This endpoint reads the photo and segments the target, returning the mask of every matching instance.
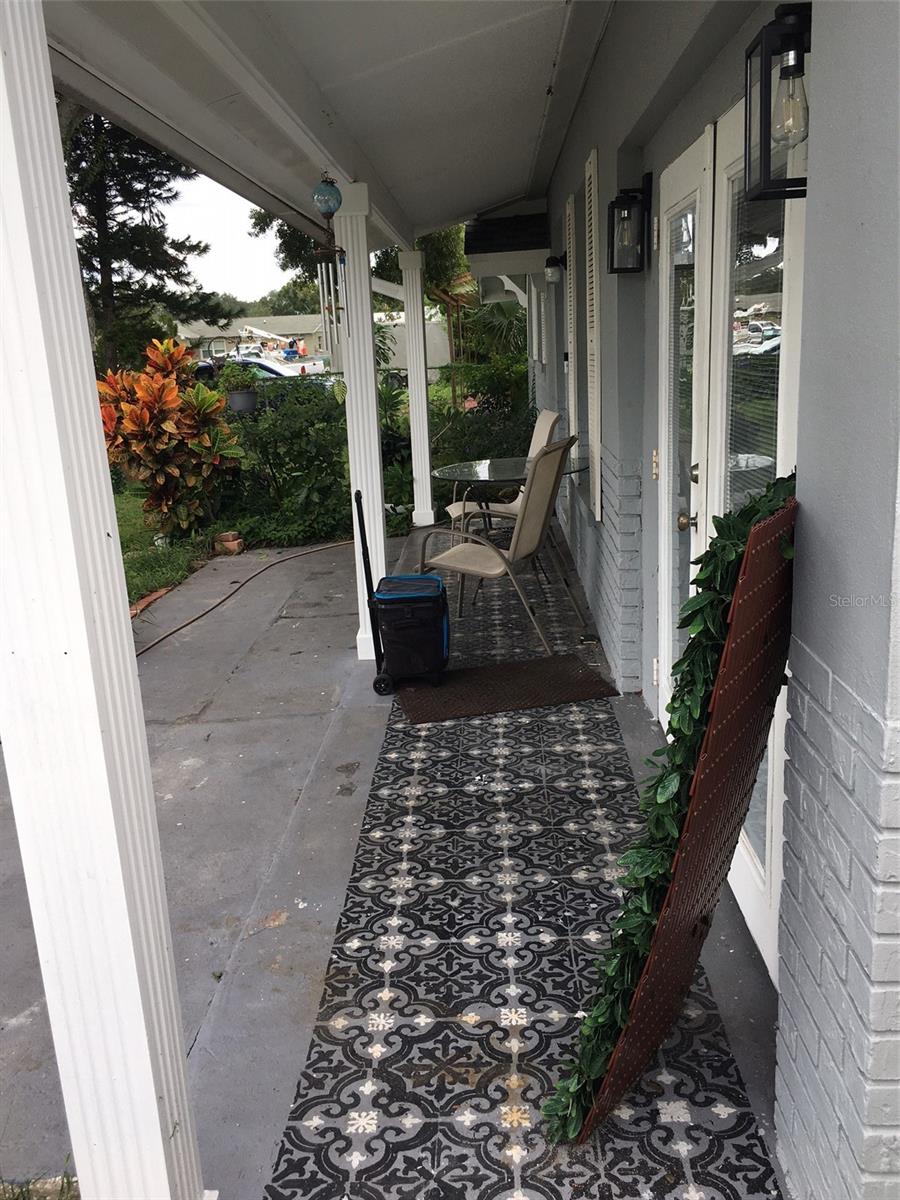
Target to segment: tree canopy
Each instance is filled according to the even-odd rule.
[[[451,283],[468,270],[464,252],[464,226],[456,225],[417,238],[416,247],[424,253],[424,284],[427,291],[446,291]],[[251,215],[251,233],[258,237],[273,229],[276,237],[278,263],[283,269],[296,270],[300,279],[313,283],[317,277],[317,244],[313,238],[263,210],[255,209]],[[390,282],[401,282],[397,247],[389,247],[374,253],[373,274]]]
[[[316,283],[305,279],[298,273],[295,277],[289,280],[279,288],[273,290],[258,299],[246,305],[246,315],[285,315],[318,313],[320,306],[319,292]]]
[[[105,369],[131,366],[140,361],[142,349],[153,338],[173,333],[175,320],[203,320],[220,326],[242,312],[232,298],[201,290],[188,265],[188,256],[205,254],[209,245],[199,240],[169,236],[163,208],[178,196],[177,184],[194,178],[198,173],[105,119],[64,101],[60,103],[60,123],[86,303],[91,321],[97,366]]]

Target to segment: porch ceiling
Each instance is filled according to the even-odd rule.
[[[324,165],[342,181],[361,180],[368,184],[373,214],[372,242],[410,244],[415,235],[525,197],[542,196],[612,4],[602,0],[377,0],[311,0],[290,4],[267,0],[131,0],[123,4],[94,0],[45,0],[44,8],[56,84],[238,192],[302,228],[315,216],[308,194]]]

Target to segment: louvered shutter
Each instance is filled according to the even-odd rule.
[[[576,240],[575,197],[571,194],[567,200],[565,210],[565,239],[566,265],[565,284],[567,379],[566,389],[569,429],[570,434],[579,434],[577,391],[576,287],[577,244]]]
[[[600,337],[600,259],[602,254],[598,198],[598,173],[597,150],[593,149],[585,165],[585,202],[586,338],[586,354],[588,425],[588,445],[591,503],[596,519],[602,519],[602,494],[601,471],[602,446],[601,439],[601,360]]]
[[[548,359],[547,336],[547,314],[546,291],[541,291],[539,295],[539,313],[540,345],[541,351],[540,356],[540,360],[543,365],[547,364]]]

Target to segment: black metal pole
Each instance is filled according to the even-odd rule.
[[[383,650],[380,637],[374,598],[374,589],[362,501],[362,492],[358,488],[353,496],[356,508],[360,541],[367,595],[367,600],[377,669],[380,673],[383,663]]]

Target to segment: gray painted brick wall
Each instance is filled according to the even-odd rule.
[[[642,596],[641,591],[641,465],[638,460],[620,460],[604,446],[601,468],[603,513],[599,523],[591,509],[588,482],[586,476],[580,485],[569,482],[560,498],[560,517],[617,687],[623,692],[641,691]]]
[[[797,638],[792,642],[784,822],[785,852],[780,934],[780,1011],[777,1050],[776,1121],[779,1158],[797,1200],[895,1200],[900,1194],[900,725],[878,717]]]

